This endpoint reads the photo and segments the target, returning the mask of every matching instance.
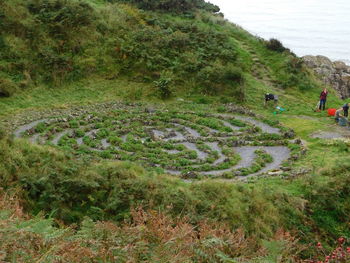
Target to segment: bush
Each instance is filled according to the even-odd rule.
[[[7,133],[6,132],[5,128],[0,125],[0,140],[1,140],[5,138]]]
[[[172,79],[170,73],[163,73],[160,78],[156,81],[154,83],[156,90],[156,94],[162,99],[166,99],[170,98],[173,92],[171,86]]]
[[[143,9],[150,10],[157,10],[169,12],[182,13],[189,13],[197,9],[202,9],[209,12],[216,13],[220,11],[219,7],[210,3],[208,3],[203,0],[119,0],[122,2],[129,2],[135,4],[139,7]],[[114,2],[113,0],[108,1]]]
[[[89,26],[93,22],[95,18],[93,14],[93,10],[90,5],[85,2],[79,1],[55,0],[56,1],[48,0],[31,0],[28,4],[28,9],[38,20],[49,28],[51,34],[56,37],[66,39],[67,37],[67,32],[71,31],[77,28],[85,26]]]
[[[284,47],[282,43],[277,39],[272,38],[271,40],[270,38],[270,40],[266,42],[266,47],[271,50],[274,51],[279,52],[283,52],[287,50],[288,50],[288,49]]]
[[[251,262],[252,258],[264,257],[280,259],[284,262],[292,262],[288,259],[296,258],[295,254],[300,248],[289,232],[279,231],[268,241],[264,241],[264,247],[258,244],[257,240],[246,236],[243,229],[232,230],[228,225],[204,220],[195,224],[186,217],[173,218],[164,211],[145,210],[140,207],[131,211],[131,219],[121,224],[103,221],[95,222],[89,218],[85,218],[78,229],[58,224],[51,218],[45,218],[41,215],[33,217],[25,212],[18,197],[7,194],[0,194],[0,223],[2,231],[0,238],[2,262],[70,262],[75,263],[98,262],[201,262]],[[271,243],[279,247],[278,254],[271,249]]]
[[[221,93],[228,92],[229,94],[241,99],[244,98],[244,94],[242,88],[244,81],[244,77],[242,71],[232,65],[223,66],[222,64],[216,63],[216,64],[208,66],[204,68],[199,72],[198,76],[198,80],[201,84],[202,90],[205,94],[212,95],[217,95]]]
[[[16,91],[17,90],[17,86],[12,80],[5,78],[0,78],[0,97],[9,97],[13,95]]]

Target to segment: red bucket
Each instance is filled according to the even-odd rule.
[[[335,116],[336,110],[337,109],[332,108],[330,109],[328,109],[328,116]]]

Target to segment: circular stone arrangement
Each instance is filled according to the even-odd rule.
[[[144,166],[158,171],[180,176],[185,179],[194,179],[206,177],[237,178],[256,175],[278,168],[290,158],[291,152],[287,146],[289,142],[282,133],[280,129],[248,116],[227,114],[208,114],[193,112],[182,112],[135,108],[124,108],[101,113],[87,113],[77,116],[56,117],[39,120],[20,127],[14,133],[15,137],[22,137],[27,138],[33,143],[46,144],[67,149],[77,155],[88,155],[110,160],[118,160],[138,162]]]

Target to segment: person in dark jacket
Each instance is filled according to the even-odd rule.
[[[319,110],[325,110],[326,103],[328,94],[328,92],[326,88],[321,92],[320,97],[320,101]]]
[[[274,101],[274,104],[277,105],[278,101],[278,96],[270,93],[266,93],[265,95],[264,106],[266,106],[268,101]]]
[[[346,103],[342,108],[343,108],[344,116],[344,117],[348,117],[349,107],[350,107],[350,103]]]

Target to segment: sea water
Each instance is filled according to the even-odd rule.
[[[253,34],[266,39],[275,38],[279,39],[283,44],[299,56],[310,55],[323,55],[328,57],[333,60],[341,60],[350,65],[350,0],[242,0],[208,0],[219,6],[227,19],[232,22],[241,26]]]

